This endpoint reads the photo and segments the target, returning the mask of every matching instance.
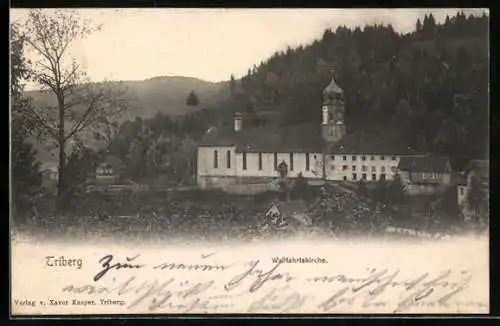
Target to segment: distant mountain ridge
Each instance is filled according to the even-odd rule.
[[[129,81],[111,81],[111,88],[114,85],[124,87],[127,91],[127,95],[135,99],[134,103],[137,108],[128,112],[120,117],[118,122],[123,122],[127,120],[134,120],[137,116],[145,119],[152,118],[159,112],[168,116],[177,116],[192,113],[212,106],[228,97],[227,82],[211,82],[192,77],[174,76],[157,76],[145,80]],[[57,102],[55,96],[50,92],[45,92],[38,90],[25,91],[26,96],[32,98],[32,103],[36,106],[55,106]],[[56,160],[53,151],[48,150],[34,139],[30,139],[37,153],[37,158],[44,164],[55,165]],[[199,99],[199,104],[195,107],[188,107],[185,102],[188,95],[193,90]],[[103,146],[102,142],[92,139],[88,139],[87,144],[93,148],[99,148]],[[79,109],[85,110],[85,105]]]
[[[110,83],[127,89],[127,94],[136,99],[137,109],[131,111],[119,120],[125,120],[134,119],[135,117],[150,118],[159,112],[166,115],[179,115],[188,114],[198,110],[212,106],[227,97],[227,82],[211,82],[192,77],[174,76],[159,76],[143,80],[131,81],[111,81]],[[39,106],[56,105],[56,97],[50,92],[43,92],[39,90],[25,91],[25,95],[32,98],[34,105]],[[190,107],[185,104],[186,98],[191,91],[195,92],[199,100],[199,105],[196,107]]]

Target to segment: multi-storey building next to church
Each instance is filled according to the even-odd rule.
[[[383,140],[380,135],[346,134],[344,96],[343,91],[332,77],[331,83],[323,90],[321,114],[322,118],[321,127],[308,124],[286,127],[247,127],[241,113],[235,113],[233,127],[226,130],[222,128],[210,128],[198,146],[197,167],[197,181],[200,187],[231,189],[236,185],[266,185],[281,177],[295,178],[300,174],[310,182],[319,181],[376,181],[382,179],[391,180],[397,172],[400,160],[404,157],[422,156],[398,140],[393,139]]]

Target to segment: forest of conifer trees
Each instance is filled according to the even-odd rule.
[[[455,169],[461,169],[468,159],[488,157],[488,48],[489,16],[467,16],[460,11],[455,17],[447,17],[443,24],[437,24],[432,14],[416,22],[414,32],[400,35],[389,25],[376,24],[352,29],[342,26],[333,31],[327,29],[320,39],[309,45],[277,52],[267,60],[254,66],[240,81],[231,76],[228,86],[231,95],[213,108],[206,108],[203,102],[198,104],[205,109],[184,116],[172,118],[159,114],[151,119],[141,119],[123,124],[120,131],[110,145],[108,152],[118,156],[129,166],[132,176],[139,172],[154,175],[158,169],[147,164],[149,153],[156,152],[162,156],[158,140],[160,136],[176,140],[170,152],[184,141],[196,143],[211,126],[224,124],[230,128],[234,111],[244,112],[245,128],[267,125],[286,126],[308,123],[320,125],[321,92],[331,79],[332,71],[337,82],[344,90],[346,103],[346,124],[348,133],[384,133],[407,141],[408,145],[419,151],[449,156]],[[131,156],[141,164],[132,164]]]
[[[266,61],[252,68],[238,83],[238,87],[232,86],[232,97],[220,105],[219,115],[214,115],[212,122],[221,119],[226,124],[230,123],[231,111],[244,111],[247,122],[254,125],[271,124],[284,124],[291,125],[307,122],[320,124],[321,91],[328,83],[332,73],[344,91],[346,99],[346,124],[349,132],[379,132],[390,133],[408,140],[408,144],[418,150],[449,156],[455,165],[465,158],[482,158],[487,156],[488,141],[488,87],[489,75],[488,66],[489,18],[486,14],[467,17],[462,11],[453,17],[446,17],[444,24],[437,24],[432,14],[417,22],[415,31],[408,34],[399,34],[389,25],[378,24],[355,28],[339,27],[334,31],[326,30],[321,39],[309,45],[277,52]]]

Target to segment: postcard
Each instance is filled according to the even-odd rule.
[[[489,239],[489,83],[489,11],[485,9],[167,9],[15,9],[10,10],[11,127],[10,308],[12,316],[130,315],[255,314],[487,314],[490,310]]]

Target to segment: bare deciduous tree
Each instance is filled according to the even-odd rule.
[[[67,159],[67,144],[74,142],[81,142],[87,133],[100,134],[104,131],[108,136],[114,124],[113,120],[119,115],[131,107],[130,98],[125,97],[126,91],[118,88],[115,84],[106,82],[98,83],[89,82],[85,73],[70,52],[71,46],[100,28],[91,26],[90,22],[82,19],[74,12],[68,10],[51,12],[44,10],[30,10],[26,22],[23,27],[23,36],[28,47],[38,59],[33,60],[30,68],[31,76],[41,87],[44,92],[52,94],[57,100],[56,105],[41,107],[33,106],[25,114],[29,124],[38,134],[51,142],[58,151],[58,201],[61,205],[65,190],[65,167]]]

